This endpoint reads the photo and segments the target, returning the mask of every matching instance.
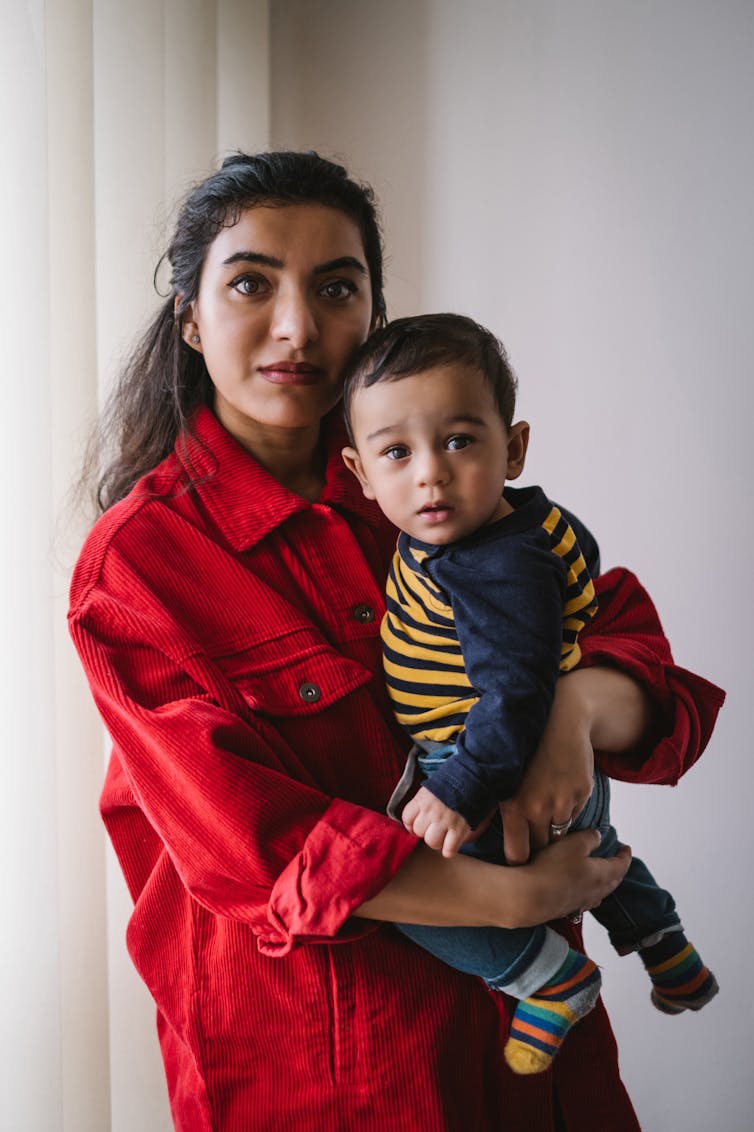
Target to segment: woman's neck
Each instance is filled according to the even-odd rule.
[[[315,501],[320,497],[325,481],[326,457],[321,440],[321,424],[296,428],[280,428],[263,424],[246,417],[235,416],[223,411],[225,406],[221,404],[215,408],[218,419],[239,444],[263,466],[278,482],[289,490],[311,501]]]
[[[251,452],[255,457],[277,481],[289,490],[312,502],[316,501],[320,498],[325,482],[326,459],[322,448],[319,435],[304,453],[301,441],[290,446],[274,448],[268,446],[264,452]]]

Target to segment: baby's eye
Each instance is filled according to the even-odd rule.
[[[455,434],[447,439],[445,446],[449,451],[455,451],[464,449],[473,443],[473,438],[463,434]]]
[[[343,300],[348,298],[357,291],[357,287],[355,283],[350,280],[344,279],[339,280],[334,280],[325,284],[322,288],[320,293],[327,298],[337,300]]]
[[[384,451],[383,455],[388,459],[394,461],[403,459],[408,456],[409,452],[408,447],[401,445],[394,445]]]

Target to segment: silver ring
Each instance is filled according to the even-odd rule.
[[[565,835],[569,830],[572,824],[572,819],[569,818],[565,823],[550,823],[550,838],[559,838]]]

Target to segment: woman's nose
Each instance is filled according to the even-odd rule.
[[[308,344],[316,341],[319,336],[317,321],[309,296],[297,289],[286,292],[279,292],[275,302],[271,325],[271,333],[275,339],[289,342],[295,349],[300,349]]]

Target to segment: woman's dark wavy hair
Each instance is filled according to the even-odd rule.
[[[244,210],[259,205],[320,204],[340,210],[355,221],[361,234],[370,275],[373,302],[372,325],[385,323],[382,241],[378,212],[372,188],[350,179],[345,168],[312,152],[281,151],[252,155],[235,153],[189,193],[178,215],[173,238],[156,271],[166,260],[171,268],[170,291],[158,313],[128,359],[103,415],[88,456],[84,479],[96,482],[96,502],[102,512],[126,495],[140,477],[154,468],[172,451],[178,437],[187,427],[189,417],[200,404],[212,404],[213,387],[202,355],[188,346],[181,337],[182,317],[198,292],[201,272],[209,246],[222,228],[234,225]],[[104,452],[109,461],[97,477]]]

